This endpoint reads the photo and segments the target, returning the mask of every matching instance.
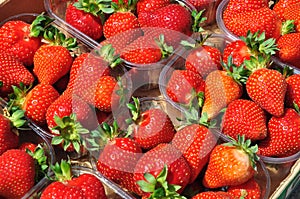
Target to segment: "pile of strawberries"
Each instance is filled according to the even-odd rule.
[[[299,27],[300,21],[300,2],[296,0],[279,0],[276,4],[269,7],[269,1],[265,0],[253,1],[229,0],[226,8],[223,13],[223,18],[226,28],[234,34],[238,36],[245,36],[248,30],[255,32],[259,30],[265,33],[267,38],[275,38],[279,49],[276,55],[281,61],[297,68],[300,68],[300,41],[300,31]],[[235,5],[239,4],[239,6]]]

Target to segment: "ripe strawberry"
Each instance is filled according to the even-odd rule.
[[[175,102],[180,103],[187,105],[191,105],[193,101],[196,97],[198,104],[202,104],[205,85],[204,81],[200,75],[190,70],[174,70],[166,86],[166,90],[167,94],[170,98],[172,100]]]
[[[14,86],[13,88],[14,90],[14,99],[11,99],[13,104],[19,107],[23,110],[25,111],[25,113],[26,117],[39,125],[42,125],[46,123],[46,113],[49,106],[59,97],[59,94],[52,86],[48,84],[41,83],[33,87],[29,92],[27,88],[22,88],[24,87],[19,88]]]
[[[34,185],[35,181],[34,179],[35,175],[35,163],[33,158],[23,150],[15,149],[10,149],[3,153],[0,157],[0,195],[6,198],[20,198],[24,196]]]
[[[36,52],[34,56],[34,66],[33,71],[37,77],[40,83],[50,84],[52,85],[53,84],[69,72],[73,60],[71,55],[69,51],[66,47],[60,46],[51,45],[47,44],[40,47]]]
[[[221,191],[215,191],[217,192],[210,191],[206,191],[204,192],[198,193],[198,194],[192,197],[192,199],[235,199],[235,197],[230,195],[229,193]]]
[[[283,61],[293,65],[294,66],[298,68],[300,68],[300,43],[299,41],[300,37],[300,33],[289,33],[291,34],[286,34],[282,36],[278,39],[277,43],[279,50],[278,57]]]
[[[282,23],[275,12],[269,8],[268,7],[264,7],[259,9],[247,12],[238,13],[232,16],[230,16],[230,20],[227,22],[224,21],[226,27],[234,34],[238,36],[246,36],[248,31],[255,32],[259,31],[261,32],[265,32],[266,38],[273,38],[277,39],[280,37],[281,33]]]
[[[205,97],[204,104],[202,109],[202,113],[206,113],[209,119],[211,119],[218,115],[221,109],[225,108],[229,103],[241,97],[242,93],[243,92],[242,87],[233,77],[229,75],[230,73],[228,70],[226,71],[215,70],[208,74],[205,81]]]
[[[232,138],[232,141],[224,144],[217,145],[211,153],[207,169],[204,176],[203,181],[203,185],[208,188],[216,188],[226,186],[230,186],[239,185],[246,182],[254,176],[256,165],[255,165],[258,158],[256,155],[257,149],[257,145],[250,147],[250,140],[245,141],[244,136],[241,137],[239,136],[237,141]]]
[[[103,27],[101,19],[101,17],[103,17],[104,13],[110,14],[114,11],[111,7],[111,2],[106,2],[98,1],[96,2],[88,0],[88,1],[79,0],[71,4],[70,3],[66,9],[66,22],[68,23],[77,29],[91,38],[95,40],[97,40],[101,38],[103,34]]]
[[[12,86],[14,85],[16,86],[22,83],[25,85],[31,85],[34,81],[34,76],[26,69],[24,65],[11,55],[6,54],[4,53],[0,53],[0,66],[1,64],[0,73],[0,90],[1,96],[3,95],[4,96],[9,93],[12,92]]]
[[[73,174],[70,163],[65,162],[67,161],[62,160],[60,165],[57,163],[51,167],[55,174],[55,181],[49,185],[43,190],[40,199],[61,198],[69,198],[71,199],[80,198],[100,199],[99,198],[107,199],[106,192],[105,194],[105,189],[101,181],[94,175],[90,173],[86,173],[78,174],[77,176]]]
[[[278,117],[284,115],[284,101],[286,90],[287,85],[285,79],[281,73],[277,71],[272,69],[262,68],[263,69],[258,69],[253,72],[249,77],[246,83],[246,89],[248,94],[251,99],[259,105],[265,110],[271,114]]]
[[[300,74],[296,74],[292,75],[287,78],[286,79],[287,85],[287,89],[285,99],[285,106],[288,107],[292,108],[294,107],[294,103],[300,107]]]
[[[151,174],[154,178],[158,177],[165,167],[168,171],[166,176],[161,180],[165,180],[168,184],[181,186],[179,190],[173,190],[173,192],[177,191],[178,193],[182,192],[188,183],[190,179],[190,169],[188,163],[182,155],[175,147],[170,144],[160,144],[152,149],[148,151],[140,158],[135,167],[134,172],[134,179],[138,185],[140,180],[148,181],[144,174],[147,173]],[[148,194],[150,193],[145,193],[145,189],[143,189],[137,194],[141,195]],[[151,193],[156,188],[155,185],[153,190],[152,186],[152,189]]]
[[[294,154],[300,150],[300,142],[299,128],[300,116],[294,109],[286,108],[283,116],[277,117],[273,116],[268,123],[269,134],[267,138],[259,143],[258,147],[259,149],[259,154],[266,156],[284,157],[289,156]]]
[[[232,186],[229,187],[227,191],[227,193],[231,194],[232,196],[236,198],[240,198],[242,197],[246,199],[261,198],[262,193],[259,185],[254,178],[253,178],[240,185]]]
[[[151,38],[153,37],[142,36],[138,38],[131,43],[123,50],[121,54],[121,58],[129,62],[137,64],[144,64],[155,63],[166,57],[172,53],[173,53],[173,48],[166,45],[165,43],[164,36],[160,34],[160,37],[155,39]]]
[[[238,135],[244,135],[246,139],[257,140],[264,139],[267,135],[267,126],[266,115],[262,108],[258,105],[250,100],[238,99],[231,102],[228,106],[222,119],[222,133],[236,139]]]
[[[175,135],[172,141],[172,145],[179,149],[187,161],[191,169],[191,177],[189,183],[194,182],[197,177],[204,167],[208,162],[209,157],[212,150],[215,146],[217,142],[216,138],[207,127],[201,124],[191,124],[179,130]]]
[[[17,148],[26,152],[28,150],[30,150],[33,154],[36,148],[37,148],[37,144],[30,142],[25,142],[21,144],[21,145]]]
[[[171,0],[139,0],[137,4],[137,12],[138,14],[144,12],[150,12],[166,6],[170,4],[171,4]]]
[[[136,142],[144,149],[148,150],[153,148],[161,143],[167,143],[171,141],[175,133],[175,129],[173,124],[168,114],[162,110],[158,108],[147,108],[145,111],[137,98],[133,98],[135,104],[129,104],[127,105],[132,114],[131,122],[132,122],[133,133],[133,137]]]
[[[174,30],[180,32],[184,34],[190,34],[192,24],[192,20],[191,13],[184,7],[179,4],[170,4],[158,9],[147,12],[143,12],[139,13],[138,18],[140,24],[142,28],[145,27],[156,27]]]
[[[32,28],[33,27],[29,24],[25,22],[21,21],[17,20],[19,21],[9,21],[2,25],[0,29],[0,53],[6,53],[12,55],[17,58],[20,62],[27,66],[31,66],[33,63],[33,58],[34,54],[38,48],[39,48],[42,43],[41,38],[37,37],[34,37],[31,32]]]
[[[72,63],[71,69],[70,70],[70,74],[69,81],[67,87],[68,90],[73,91],[74,85],[77,80],[78,73],[81,69],[85,63],[85,60],[90,56],[89,53],[83,53],[76,57]]]
[[[247,46],[245,42],[241,40],[237,40],[237,41],[230,42],[225,48],[223,54],[223,59],[226,64],[227,61],[229,56],[231,55],[233,59],[234,64],[238,66],[243,65],[241,64],[245,61],[243,60],[250,60],[251,52],[251,51]]]
[[[297,32],[300,32],[300,2],[298,1],[299,2],[288,6],[287,6],[285,10],[284,11],[284,16],[285,20],[294,20],[295,30],[296,28]]]
[[[299,3],[299,1],[297,0],[280,0],[274,5],[273,9],[277,14],[282,21],[285,21],[284,13],[288,6],[293,5]]]

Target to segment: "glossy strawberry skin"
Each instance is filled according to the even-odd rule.
[[[264,69],[259,69],[253,72],[248,79],[246,83],[246,89],[249,96],[253,101],[257,103],[265,110],[271,114],[279,117],[279,116],[283,115],[284,111],[284,101],[286,90],[287,85],[285,80],[281,73],[275,70],[263,68]]]
[[[17,58],[20,62],[27,66],[31,66],[33,64],[33,60],[34,54],[41,45],[42,43],[40,38],[30,36],[30,24],[27,23],[22,21],[9,21],[7,22],[1,26],[0,31],[0,53],[4,52],[8,54],[12,55]]]
[[[0,116],[0,155],[1,155],[6,151],[10,149],[18,148],[19,138],[16,133],[15,134],[12,130],[12,127],[9,119],[8,119],[4,116],[1,113]]]
[[[104,187],[100,180],[98,178],[91,174],[85,173],[87,174],[82,174],[78,177],[74,177],[70,180],[68,180],[64,182],[59,182],[59,181],[51,183],[46,189],[42,192],[41,199],[60,198],[83,198],[98,199],[100,198],[107,199],[107,198]]]
[[[139,160],[136,165],[134,171],[134,180],[136,181],[140,180],[144,180],[144,173],[149,173],[156,177],[162,170],[165,164],[168,169],[168,173],[166,181],[170,184],[178,185],[182,187],[178,192],[182,192],[188,183],[190,178],[190,169],[188,163],[182,155],[175,147],[170,144],[161,144],[145,153]],[[144,194],[141,190],[140,192],[136,194],[142,195]]]
[[[111,180],[115,182],[125,188],[131,191],[136,192],[138,191],[137,186],[133,178],[134,167],[142,154],[142,150],[137,142],[136,142],[130,138],[116,138],[109,142],[108,142],[101,153],[97,161],[97,169],[104,175]]]
[[[167,114],[162,110],[160,109],[154,109],[154,108],[146,111],[141,114],[141,120],[139,121],[137,126],[134,131],[134,138],[139,145],[144,149],[148,150],[155,147],[156,146],[161,143],[166,143],[170,142],[173,138],[175,133],[175,129],[171,120]]]
[[[220,61],[222,57],[220,50],[214,47],[204,45],[200,47],[192,50],[188,55],[186,59],[185,66],[186,70],[191,70],[199,74],[204,78],[212,71],[221,69],[221,66]]]
[[[203,192],[196,194],[198,195],[193,196],[192,199],[235,199],[235,197],[230,195],[229,193],[221,191],[205,191],[207,192]]]
[[[1,64],[0,71],[0,82],[2,82],[2,87],[0,87],[1,94],[0,95],[3,96],[7,94],[12,92],[12,85],[19,86],[21,82],[25,85],[29,85],[33,83],[34,81],[34,77],[25,67],[22,63],[17,60],[12,56],[4,53],[0,53],[0,66]]]
[[[37,146],[37,144],[30,142],[25,142],[21,144],[21,145],[17,148],[26,152],[28,150],[29,150],[33,153],[35,150]]]
[[[297,0],[280,0],[274,5],[273,10],[275,11],[282,21],[285,21],[284,13],[288,6],[293,5],[299,3],[299,1]]]
[[[34,66],[33,71],[37,77],[40,83],[44,83],[53,85],[58,80],[69,72],[72,64],[73,58],[72,58],[70,53],[67,48],[66,48],[62,46],[42,45],[36,52],[34,56]]]
[[[299,139],[300,141],[299,129],[300,117],[298,113],[293,109],[287,108],[289,109],[285,109],[285,114],[281,117],[272,117],[268,123],[269,134],[267,138],[259,143],[258,148],[259,146],[259,154],[266,156],[284,157],[292,155],[296,153],[300,150],[300,144]]]
[[[140,0],[139,2],[138,0],[137,7],[137,12],[138,14],[143,12],[147,12],[159,9],[160,8],[164,7],[172,3],[171,2],[170,0]]]
[[[210,154],[212,150],[215,146],[217,142],[216,138],[207,127],[198,124],[194,124],[183,128],[176,133],[172,141],[172,145],[179,149],[187,161],[191,169],[191,177],[189,183],[194,182],[197,177],[204,167],[208,162]]]
[[[285,102],[286,107],[294,108],[294,103],[296,103],[300,108],[300,74],[294,74],[290,76],[286,79],[287,85],[287,89],[286,93]]]
[[[246,60],[250,60],[251,52],[248,48],[245,42],[241,40],[237,40],[232,42],[227,45],[226,46],[223,53],[223,59],[225,63],[227,63],[228,57],[231,55],[233,59],[233,63],[237,66],[239,66]]]
[[[49,106],[59,97],[59,94],[52,86],[48,84],[38,84],[26,95],[24,103],[22,107],[22,108],[25,112],[25,114],[28,118],[34,122],[35,122],[40,125],[42,125],[46,123],[46,113]]]
[[[166,89],[167,94],[173,101],[178,103],[189,104],[193,99],[193,94],[197,94],[201,92],[203,92],[204,94],[205,83],[201,76],[198,74],[192,71],[188,70],[174,70],[167,84]]]
[[[300,32],[300,3],[298,0],[298,2],[294,4],[290,4],[284,11],[284,16],[285,20],[294,20],[294,22],[295,28],[297,32]]]
[[[77,29],[91,38],[95,40],[97,40],[101,38],[103,34],[103,26],[100,17],[94,15],[90,13],[88,13],[82,10],[77,9],[73,4],[71,4],[67,7],[66,12],[66,22],[68,23]]]
[[[26,194],[33,186],[35,182],[34,180],[35,174],[35,163],[33,158],[28,154],[24,151],[17,149],[12,149],[7,151],[0,156],[0,195],[6,198],[20,198]]]
[[[245,199],[257,198],[261,198],[262,192],[260,186],[254,178],[253,178],[240,185],[232,186],[231,186],[228,188],[227,193],[231,194],[234,197],[238,198],[242,197],[243,194],[246,193]]]
[[[222,133],[236,139],[238,135],[245,135],[245,139],[258,140],[264,139],[267,135],[267,122],[266,115],[262,108],[258,105],[250,100],[238,99],[230,103],[228,106],[222,119]]]

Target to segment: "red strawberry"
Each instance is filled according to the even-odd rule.
[[[144,12],[150,12],[166,6],[170,4],[171,4],[171,0],[139,0],[137,4],[137,12],[138,14]]]
[[[264,139],[267,135],[267,127],[266,114],[260,106],[250,100],[238,99],[231,102],[228,106],[222,119],[222,133],[236,139],[238,135],[245,135],[245,139],[258,140]]]
[[[71,170],[71,165],[62,159],[60,166],[57,162],[52,168],[54,172],[57,180],[53,182],[49,185],[43,190],[40,199],[61,198],[69,198],[71,199],[80,198],[100,199],[99,198],[107,199],[106,192],[105,194],[105,189],[102,183],[98,178],[98,177],[93,174],[89,173],[81,173],[77,175],[73,174],[73,170]]]
[[[18,86],[21,82],[25,85],[30,85],[33,83],[34,79],[33,75],[28,71],[22,63],[17,60],[12,56],[4,53],[0,53],[0,66],[1,64],[0,73],[0,95],[3,96],[11,92],[12,92],[12,87],[13,85]]]
[[[227,191],[227,193],[231,194],[233,197],[240,198],[242,197],[246,199],[261,198],[262,193],[259,185],[254,178],[253,178],[240,185],[232,186],[229,187]]]
[[[282,21],[285,21],[284,13],[288,6],[293,5],[299,3],[299,1],[297,0],[280,0],[274,5],[273,10],[275,11]]]
[[[237,40],[237,41],[230,42],[225,48],[223,54],[223,59],[225,63],[227,63],[228,57],[231,55],[233,59],[233,63],[238,66],[240,66],[244,61],[245,60],[250,60],[251,53],[251,49],[248,48],[245,42],[241,40]]]
[[[66,47],[60,46],[46,45],[42,45],[36,52],[34,56],[34,67],[33,71],[37,77],[40,83],[53,84],[57,81],[62,77],[68,73],[71,67],[73,59],[69,51]]]
[[[25,142],[23,143],[19,146],[20,151],[21,150],[24,150],[26,152],[28,150],[30,150],[33,154],[36,148],[37,148],[37,144],[30,142]]]
[[[180,186],[180,190],[173,190],[173,192],[176,191],[179,193],[183,191],[190,179],[190,169],[188,163],[182,155],[175,147],[170,144],[160,144],[152,149],[148,151],[140,158],[135,167],[134,172],[134,180],[137,182],[141,180],[149,180],[143,175],[146,173],[150,173],[153,177],[157,178],[166,166],[167,172],[167,176],[164,178],[167,183],[172,185],[176,185]],[[149,193],[145,193],[144,188],[139,194],[140,195],[150,194]],[[155,187],[155,185],[153,190],[154,192]]]
[[[205,86],[205,82],[204,81],[200,75],[190,70],[174,70],[167,84],[166,89],[167,94],[174,102],[181,103],[187,105],[191,104],[194,99],[197,98],[197,99],[200,104],[203,99],[204,90]],[[201,97],[202,94],[202,99]]]
[[[214,191],[205,191],[207,192],[203,192],[196,194],[198,195],[193,196],[192,199],[235,199],[235,197],[226,192],[220,191],[212,192]]]
[[[37,37],[33,37],[32,33],[31,32],[31,25],[25,22],[21,21],[9,21],[7,22],[1,26],[0,31],[0,52],[2,53],[6,53],[14,56],[22,63],[27,66],[31,66],[33,63],[33,58],[34,54],[41,44],[41,39]]]
[[[156,10],[153,10],[149,12],[143,12],[139,13],[138,18],[141,27],[157,27],[174,30],[185,34],[189,34],[191,30],[192,22],[191,13],[184,7],[178,4],[170,4]]]
[[[29,92],[26,88],[20,88],[14,87],[14,93],[15,97],[16,98],[12,99],[13,104],[19,106],[23,111],[24,109],[25,113],[26,117],[39,125],[42,125],[46,123],[46,113],[49,106],[59,97],[59,94],[52,86],[48,84],[41,83],[33,87]]]
[[[300,2],[298,1],[299,2],[292,5],[287,6],[285,10],[284,11],[284,16],[285,20],[294,20],[295,30],[296,28],[297,32],[300,32]]]
[[[175,133],[175,129],[173,124],[170,118],[167,113],[162,110],[158,108],[147,108],[145,111],[145,107],[141,104],[137,98],[133,98],[135,104],[129,104],[127,105],[130,110],[132,114],[132,118],[131,119],[133,123],[132,125],[133,131],[133,136],[136,142],[144,149],[150,149],[156,146],[161,143],[167,143],[171,141]]]
[[[266,38],[273,38],[277,39],[280,37],[281,33],[282,23],[275,12],[269,8],[268,7],[264,7],[259,9],[247,12],[238,13],[230,17],[230,21],[229,19],[228,22],[223,21],[225,22],[225,26],[234,34],[238,36],[246,36],[248,31],[255,32],[259,31],[261,32],[265,32]]]
[[[194,182],[197,177],[204,167],[208,162],[209,156],[217,141],[216,137],[211,132],[206,126],[197,124],[191,124],[179,130],[175,135],[172,141],[172,145],[181,151],[183,155],[187,161],[191,169],[191,177],[189,183]]]
[[[259,146],[259,154],[266,156],[284,157],[292,155],[296,153],[300,150],[300,142],[299,127],[300,118],[299,114],[293,109],[287,108],[289,109],[285,109],[284,115],[280,117],[273,116],[268,123],[269,134],[267,138],[259,143],[258,148]]]
[[[95,3],[93,1],[89,1],[77,0],[76,2],[69,4],[67,8],[66,9],[66,22],[68,23],[77,29],[91,38],[95,40],[97,40],[101,38],[103,34],[103,27],[101,19],[101,15],[105,13],[112,13],[113,11],[110,4],[105,2]]]
[[[258,104],[265,110],[271,114],[278,117],[284,115],[284,101],[286,90],[287,85],[285,79],[281,73],[275,70],[263,68],[262,69],[258,69],[253,72],[249,77],[246,83],[246,89],[249,96],[252,100]]]
[[[285,103],[286,107],[294,108],[294,103],[300,107],[300,74],[295,74],[293,75],[292,75],[287,78],[286,79],[287,85],[287,89],[285,99]]]
[[[216,146],[211,153],[207,169],[204,176],[203,181],[204,186],[210,188],[216,188],[226,186],[230,186],[239,185],[246,182],[254,176],[256,166],[255,165],[258,158],[256,155],[257,149],[257,145],[250,147],[250,140],[245,141],[244,136],[241,137],[239,136],[237,141],[233,140],[230,142]]]
[[[20,198],[26,194],[34,185],[35,181],[34,179],[35,175],[35,163],[33,158],[23,150],[15,149],[8,150],[0,156],[0,195],[6,198]]]
[[[300,68],[300,41],[299,43],[300,37],[300,33],[290,33],[282,36],[278,39],[277,43],[279,50],[278,56],[281,60],[299,68]]]

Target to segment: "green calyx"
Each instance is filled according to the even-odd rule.
[[[9,94],[9,98],[8,105],[12,111],[12,112],[17,109],[21,109],[22,111],[22,107],[26,99],[26,96],[31,89],[32,87],[32,85],[31,85],[27,87],[22,83],[20,83],[19,87],[12,85],[13,93]]]
[[[132,103],[128,103],[127,106],[127,107],[129,110],[132,116],[132,117],[126,120],[127,125],[128,124],[137,123],[139,118],[140,118],[141,114],[140,106],[140,102],[138,98],[134,97],[132,97],[133,101],[133,105]]]
[[[49,166],[48,167],[47,156],[45,155],[45,151],[42,145],[40,143],[35,149],[35,151],[33,152],[28,149],[26,149],[26,152],[30,155],[32,156],[35,161],[36,172],[35,181],[38,182],[44,177],[47,176],[47,170]]]
[[[110,14],[114,12],[114,8],[112,6],[112,1],[110,0],[79,0],[73,4],[77,9],[82,10],[87,13],[90,13],[95,16],[103,16],[103,14]]]
[[[61,144],[63,145],[63,149],[65,150],[72,145],[77,153],[80,153],[80,148],[83,144],[83,140],[82,135],[89,133],[89,130],[86,129],[77,121],[76,114],[72,113],[70,116],[66,116],[62,118],[61,118],[56,115],[55,114],[54,119],[57,125],[56,127],[52,128],[52,131],[59,135],[53,137],[51,143],[51,144],[56,145]]]
[[[295,32],[295,26],[294,22],[296,21],[293,20],[288,20],[284,22],[283,21],[281,31],[281,35],[289,34],[290,33]]]
[[[149,173],[145,173],[144,176],[145,180],[141,180],[137,181],[137,183],[141,189],[143,191],[151,194],[149,198],[150,199],[186,199],[186,197],[182,196],[176,192],[181,188],[181,186],[169,184],[167,181],[168,168],[165,164],[164,167],[160,173],[156,178],[151,174]]]
[[[69,160],[67,161],[62,159],[60,163],[56,162],[55,165],[50,165],[51,170],[54,172],[55,176],[54,180],[53,178],[52,180],[54,181],[58,181],[63,182],[69,180],[73,179],[72,178],[71,164]]]
[[[212,34],[206,34],[198,33],[197,36],[196,40],[195,38],[195,43],[190,43],[189,41],[183,40],[179,43],[186,49],[189,50],[197,48],[203,46],[205,42],[206,42],[208,38],[210,38]]]
[[[41,13],[40,15],[35,18],[35,19],[31,24],[30,28],[31,32],[30,31],[30,36],[35,37],[43,36],[44,32],[50,27],[48,26],[52,26],[51,23],[55,20],[49,17],[44,15],[44,13]]]
[[[129,92],[129,91],[123,84],[122,79],[121,77],[117,77],[117,80],[118,90],[115,91],[118,96],[120,97],[119,100],[119,108],[126,106],[126,97],[128,96]]]
[[[201,26],[207,19],[207,17],[203,17],[203,13],[205,12],[205,9],[202,10],[198,12],[194,10],[195,11],[192,11],[191,15],[193,19],[193,23],[192,28],[193,33],[199,33],[205,31]]]
[[[113,2],[111,3],[112,7],[113,8],[115,12],[132,12],[136,10],[136,5],[138,1],[136,0],[128,0],[128,1],[127,5],[123,0],[118,0],[118,3]]]
[[[166,58],[174,52],[174,48],[172,46],[168,46],[165,41],[164,35],[162,33],[161,35],[160,33],[159,38],[155,38],[155,40],[154,38],[155,42],[161,50],[162,55],[162,59]]]
[[[107,44],[103,46],[100,49],[95,51],[96,54],[101,56],[108,64],[111,68],[113,68],[117,66],[122,63],[122,61],[119,54],[116,55],[115,53],[115,49],[112,46],[112,44]]]
[[[243,150],[249,157],[250,163],[251,161],[251,166],[256,170],[257,170],[256,163],[259,159],[258,155],[257,157],[258,145],[256,144],[253,146],[251,146],[251,139],[245,140],[245,135],[240,136],[239,134],[236,141],[234,138],[228,136],[230,140],[231,141],[222,145],[229,146],[234,146],[238,149]]]

